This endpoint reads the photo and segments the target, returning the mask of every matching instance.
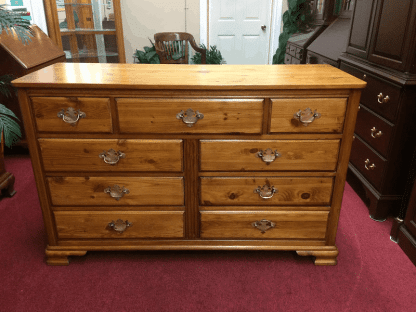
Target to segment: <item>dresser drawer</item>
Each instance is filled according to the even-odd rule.
[[[355,132],[374,149],[385,157],[387,157],[389,145],[393,130],[393,125],[387,121],[386,121],[375,115],[369,110],[362,106],[358,112],[356,125]]]
[[[181,172],[183,169],[183,154],[182,140],[127,140],[105,139],[39,139],[39,144],[42,154],[43,164],[46,171],[68,171],[72,172],[81,171],[163,171]]]
[[[398,108],[401,88],[378,78],[366,71],[360,70],[342,63],[341,65],[341,69],[358,78],[365,80],[367,83],[367,87],[362,92],[360,102],[382,116],[391,121],[395,121]]]
[[[333,178],[329,177],[315,178],[289,178],[267,177],[201,177],[201,197],[200,204],[208,206],[213,205],[317,205],[329,205],[331,202],[331,196],[333,185]],[[273,188],[275,192],[270,191]]]
[[[183,212],[154,212],[131,212],[133,211],[126,212],[110,211],[106,212],[88,211],[55,211],[54,214],[58,238],[63,239],[88,239],[93,238],[104,239],[108,238],[112,239],[139,238],[180,238],[184,237],[184,223]],[[130,225],[123,230],[123,225],[117,227],[117,223],[113,228],[109,223],[115,223],[120,219],[126,225],[126,220]]]
[[[365,178],[373,184],[376,189],[380,190],[382,184],[383,174],[384,169],[387,163],[387,161],[382,158],[375,153],[364,143],[363,143],[357,135],[353,141],[350,159],[350,162],[363,174]]]
[[[294,99],[272,99],[272,104],[271,125],[270,130],[272,133],[283,132],[308,133],[306,132],[333,133],[342,133],[347,103],[347,98],[296,98]],[[308,116],[304,116],[308,108],[312,111],[312,115]],[[320,117],[313,117],[315,111],[320,114]],[[294,115],[302,113],[300,118]],[[314,120],[308,124],[308,120]],[[304,122],[303,124],[300,120]]]
[[[292,56],[296,56],[296,48],[297,50],[296,46],[292,45],[290,45],[289,48],[289,54]]]
[[[203,211],[201,214],[201,238],[224,238],[247,239],[325,239],[329,212],[325,211],[315,211],[311,212],[305,211],[273,212],[256,212],[214,211]]]
[[[200,171],[288,171],[292,170],[313,171],[331,171],[336,170],[337,165],[340,141],[338,140],[265,140],[261,141],[253,140],[201,140],[200,147],[201,167]]]
[[[243,99],[239,100],[219,99],[162,99],[158,98],[150,99],[130,99],[118,98],[117,104],[121,133],[260,133],[262,130],[263,108],[263,99]],[[202,118],[194,118],[197,111],[204,116]],[[183,116],[182,120],[178,114],[182,112]],[[186,124],[183,120],[191,122]]]
[[[184,195],[183,178],[179,177],[48,177],[47,180],[50,191],[52,204],[57,206],[96,205],[110,206],[111,205],[184,205]],[[117,191],[117,186],[121,189]]]
[[[59,132],[78,133],[82,132],[89,133],[112,133],[112,125],[110,105],[110,100],[107,98],[59,97],[32,97],[31,101],[33,108],[36,121],[37,130],[40,132]],[[79,109],[80,114],[77,113]]]

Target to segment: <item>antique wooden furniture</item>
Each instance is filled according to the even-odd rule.
[[[4,194],[5,194],[11,197],[12,196],[17,192],[14,190],[14,186],[15,178],[13,174],[6,171],[4,159],[4,139],[3,132],[1,132],[0,135],[1,135],[0,152],[0,197]]]
[[[48,237],[47,260],[49,264],[68,264],[67,256],[84,254],[89,250],[150,249],[246,249],[295,250],[300,255],[316,256],[315,265],[334,265],[338,254],[335,239],[360,93],[366,83],[329,65],[274,66],[266,65],[170,65],[88,64],[60,63],[15,80],[28,133],[29,145]]]
[[[413,263],[416,265],[416,182],[416,150],[415,148],[413,155],[406,186],[400,208],[399,215],[393,221],[390,237],[392,241],[398,243],[401,248]]]
[[[206,50],[198,47],[192,35],[188,33],[180,32],[165,32],[161,33],[157,33],[154,35],[155,45],[156,51],[159,57],[161,64],[189,64],[189,43],[196,52],[201,53],[201,63],[206,65]]]
[[[409,0],[398,1],[388,0],[356,1],[347,47],[345,55],[341,55],[341,69],[359,78],[366,80],[368,84],[361,97],[361,108],[358,114],[354,140],[349,167],[348,182],[367,204],[371,217],[382,222],[389,215],[397,216],[404,190],[412,153],[416,144],[415,136],[416,132],[414,117],[416,110],[415,100],[416,96],[416,2]]]
[[[120,0],[112,0],[103,2],[99,0],[44,0],[45,11],[49,35],[55,43],[64,50],[68,62],[107,63],[126,63],[120,4]]]
[[[65,61],[65,56],[63,51],[51,41],[49,37],[44,33],[34,24],[31,28],[33,36],[27,44],[22,43],[15,33],[7,34],[4,30],[0,36],[0,75],[11,75],[16,78],[22,76],[46,66],[57,62],[61,62]],[[0,94],[0,103],[2,103],[14,112],[21,122],[22,119],[17,96],[14,92],[10,97],[6,97]],[[22,122],[19,123],[22,129],[22,137],[20,145],[27,146]]]
[[[285,64],[306,64],[307,49],[312,42],[319,36],[334,19],[334,10],[335,0],[307,0],[304,5],[310,6],[311,11],[314,19],[313,24],[309,26],[308,30],[295,33],[289,39],[286,46]]]

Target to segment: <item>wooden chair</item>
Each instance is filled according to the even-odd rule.
[[[189,64],[188,58],[189,54],[188,49],[188,42],[195,51],[201,53],[201,63],[206,65],[206,50],[198,47],[195,42],[194,38],[191,34],[182,32],[164,32],[160,33],[156,33],[154,36],[155,44],[156,51],[159,57],[161,64]]]

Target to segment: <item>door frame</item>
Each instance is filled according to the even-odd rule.
[[[269,48],[268,55],[268,64],[272,64],[273,56],[279,44],[279,36],[281,32],[282,14],[282,8],[284,0],[269,0],[271,8],[270,25]],[[209,20],[210,4],[210,0],[200,0],[200,43],[205,45],[209,48]]]

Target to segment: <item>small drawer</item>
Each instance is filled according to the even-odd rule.
[[[72,172],[81,171],[118,171],[122,172],[133,171],[158,171],[181,172],[183,169],[183,155],[182,140],[127,140],[105,139],[39,139],[39,144],[42,154],[43,165],[46,171],[68,171]]]
[[[201,238],[211,238],[220,239],[220,238],[251,239],[325,239],[329,211],[285,211],[273,212],[265,211],[261,212],[253,211],[248,212],[230,211],[201,211]]]
[[[303,57],[304,50],[302,48],[298,48],[297,46],[295,56],[296,58],[301,60]]]
[[[40,132],[56,132],[79,133],[83,132],[88,133],[112,133],[112,127],[110,100],[107,98],[59,97],[32,97],[31,100],[36,121],[37,130]]]
[[[292,57],[291,62],[291,64],[301,64],[301,60],[295,57]]]
[[[287,64],[291,64],[292,62],[292,56],[290,56],[290,55],[286,53],[285,55],[285,59],[284,63]]]
[[[130,205],[184,205],[184,189],[182,177],[48,177],[47,180],[50,191],[52,204],[58,206],[74,206],[81,205],[96,206],[101,205],[106,206],[117,205],[121,206]]]
[[[254,140],[200,140],[201,164],[201,171],[305,171],[335,171],[338,159],[340,140],[264,140],[260,141]]]
[[[290,55],[295,57],[296,55],[296,49],[298,48],[294,47],[296,46],[290,45],[289,52]]]
[[[296,98],[294,99],[272,99],[272,107],[270,132],[275,133],[282,132],[309,133],[307,132],[330,133],[342,133],[347,103],[347,98]],[[310,114],[307,113],[307,109],[310,109]]]
[[[104,239],[147,238],[180,238],[184,237],[184,212],[178,211],[162,211],[158,212],[152,211],[129,212],[119,211],[54,211],[57,233],[59,239],[89,239],[93,238]]]
[[[369,182],[373,184],[376,189],[380,190],[382,184],[383,174],[384,169],[386,165],[387,161],[379,156],[374,152],[364,143],[361,140],[357,135],[353,141],[350,159],[350,161],[364,176]]]
[[[120,124],[120,131],[123,133],[234,133],[260,133],[262,130],[263,108],[264,99],[240,99],[236,100],[230,99],[162,99],[158,98],[152,99],[143,99],[137,98],[123,99],[121,98],[117,100],[117,105]],[[198,113],[202,115],[196,115]]]
[[[367,86],[362,92],[360,102],[378,114],[393,122],[396,118],[400,97],[401,88],[378,78],[367,72],[363,71],[342,63],[340,69],[345,71],[356,77],[361,79],[367,82]]]
[[[392,134],[394,126],[390,123],[382,118],[375,115],[369,110],[362,106],[358,112],[356,125],[355,132],[374,149],[385,157],[387,158],[390,141]]]
[[[201,200],[200,204],[208,206],[213,205],[239,205],[243,206],[252,205],[329,205],[331,201],[331,197],[333,185],[333,177],[311,178],[290,178],[268,177],[202,177],[200,181],[201,185]]]
[[[286,47],[286,53],[289,53],[290,51],[290,44],[287,44]]]

